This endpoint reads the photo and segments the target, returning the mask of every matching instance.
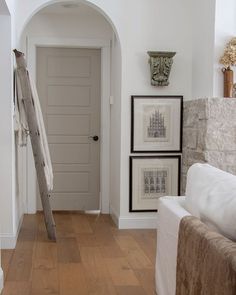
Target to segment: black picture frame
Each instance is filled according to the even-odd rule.
[[[183,115],[183,96],[179,95],[132,95],[131,98],[131,153],[182,153],[182,137]],[[145,119],[145,114],[141,114],[140,110],[142,105],[143,107],[146,102],[151,111],[152,104],[150,103],[153,102],[153,109],[161,108],[165,111],[165,106],[168,112],[164,112],[163,119],[163,123],[165,118],[168,124],[168,128],[165,127],[169,133],[169,139],[167,139],[167,136],[162,138],[152,138],[157,142],[151,142],[152,139],[147,137],[147,140],[150,140],[150,143],[143,140],[145,127],[144,126]],[[165,146],[165,138],[168,145]],[[138,141],[143,143],[142,144],[137,144]],[[172,147],[170,144],[174,143]],[[159,142],[156,140],[160,140]]]
[[[160,197],[170,195],[179,196],[180,194],[180,188],[181,166],[181,155],[158,155],[156,156],[130,156],[129,159],[129,212],[157,212],[157,201]],[[162,173],[166,171],[172,174],[163,177],[169,177],[166,182],[169,187],[165,192],[161,193],[157,193],[157,197],[153,199],[155,192],[152,196],[151,203],[149,198],[146,199],[146,208],[145,205],[145,199],[140,195],[140,191],[142,191],[142,182],[140,179],[142,164],[138,163],[135,165],[137,161],[139,162],[146,161],[147,169],[150,169],[152,173]],[[158,160],[164,164],[158,167]],[[151,173],[143,168],[144,173]],[[158,170],[159,167],[164,170]],[[173,183],[169,183],[171,178],[172,182]],[[172,167],[172,171],[169,171],[171,167]],[[175,168],[173,165],[175,161]],[[155,168],[157,172],[155,172]],[[145,183],[145,179],[143,183]]]

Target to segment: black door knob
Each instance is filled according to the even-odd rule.
[[[93,139],[94,141],[98,141],[99,139],[99,138],[96,134],[94,137],[93,135]]]
[[[88,137],[94,140],[92,141],[98,141],[99,139],[100,138],[96,135],[94,136],[90,136]]]

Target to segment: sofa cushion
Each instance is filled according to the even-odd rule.
[[[198,164],[191,165],[187,175],[186,198],[186,202],[185,207],[191,214],[201,219],[205,223],[213,229],[214,229],[231,239],[236,240],[236,176],[206,164]]]

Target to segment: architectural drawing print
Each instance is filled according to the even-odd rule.
[[[159,197],[164,195],[168,195],[169,188],[168,181],[168,170],[167,168],[159,169],[154,169],[144,168],[146,169],[142,169],[142,182],[143,180],[142,187],[142,198],[146,199],[149,198],[153,199],[154,198],[159,198]]]
[[[150,121],[147,132],[149,138],[165,138],[166,136],[166,131],[165,118],[162,113],[158,110],[155,110],[153,114],[151,115],[150,120]]]
[[[144,141],[147,142],[167,142],[169,141],[170,125],[170,108],[167,106],[160,106],[156,105],[156,106],[152,105],[154,106],[144,106],[144,118],[143,122],[144,126]]]
[[[129,212],[134,212],[157,211],[158,207],[158,198],[165,196],[175,196],[179,195],[180,181],[180,162],[181,158],[180,155],[163,155],[159,156],[130,156],[130,189],[129,208]]]

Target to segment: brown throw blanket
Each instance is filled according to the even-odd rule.
[[[177,268],[176,283],[176,295],[236,295],[236,243],[224,237],[218,233],[212,231],[196,217],[187,216],[182,219],[180,223],[178,243]]]

